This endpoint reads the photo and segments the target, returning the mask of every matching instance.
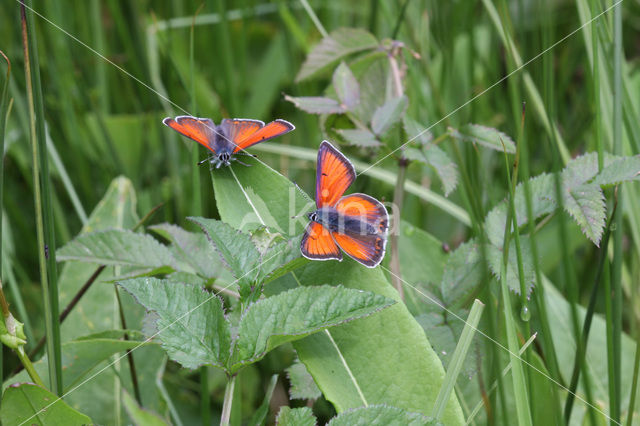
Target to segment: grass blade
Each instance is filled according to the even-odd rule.
[[[460,338],[453,354],[441,388],[435,403],[432,416],[436,421],[440,419],[452,392],[458,376],[461,370],[469,348],[474,336],[485,305],[480,300],[476,299],[473,304]]]

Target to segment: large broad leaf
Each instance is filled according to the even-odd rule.
[[[346,107],[334,99],[326,97],[294,97],[285,95],[285,100],[293,103],[298,108],[303,111],[314,114],[340,114],[346,112]]]
[[[323,393],[339,411],[364,405],[356,386],[356,383],[369,404],[385,403],[409,410],[430,414],[445,375],[442,364],[430,346],[421,327],[402,304],[397,304],[379,313],[332,329],[328,333],[318,333],[293,343],[300,357]],[[251,227],[251,222],[242,218],[257,216],[252,209],[261,204],[260,216],[276,223],[283,235],[300,236],[306,222],[290,218],[315,208],[314,203],[300,192],[290,181],[266,166],[253,160],[252,167],[234,168],[238,182],[228,170],[215,171],[214,182],[217,204],[222,220],[236,227]],[[379,269],[369,269],[348,259],[342,262],[310,262],[293,273],[302,285],[341,284],[347,287],[368,291],[398,300],[398,296]],[[457,400],[454,396],[449,402],[443,420],[448,424],[463,424],[463,416]],[[380,384],[395,384],[394,393],[385,392],[386,387]],[[266,293],[277,287],[266,286]],[[238,185],[243,185],[244,193]],[[250,206],[247,197],[252,201]]]
[[[293,408],[286,406],[281,407],[276,419],[277,426],[316,426],[317,422],[310,407]]]
[[[171,282],[154,278],[137,278],[118,282],[129,293],[148,310],[154,312],[157,316],[158,336],[170,358],[188,368],[196,368],[202,365],[211,365],[225,369],[229,355],[231,339],[229,325],[224,315],[223,305],[220,298],[196,286]]]
[[[37,385],[29,383],[24,383],[11,386],[4,391],[0,413],[0,419],[3,425],[15,425],[24,424],[48,426],[68,426],[93,424],[91,418],[71,408],[66,402],[47,390]]]
[[[400,121],[408,105],[408,99],[405,95],[399,97],[391,98],[376,110],[371,120],[371,130],[377,135],[382,135],[386,133],[392,125]]]
[[[242,365],[255,362],[263,357],[268,352],[280,344],[300,339],[318,331],[364,317],[396,303],[394,300],[372,293],[342,287],[319,286],[317,287],[299,287],[261,300],[251,305],[243,314],[238,327],[238,338],[235,348],[238,358],[233,368],[238,370]]]
[[[109,230],[99,231],[86,234],[81,234],[58,251],[58,259],[62,261],[76,260],[90,263],[131,267],[138,273],[143,271],[148,272],[164,268],[177,269],[177,263],[168,248],[160,243],[150,236],[126,230],[113,229]]]
[[[352,72],[346,64],[343,61],[336,69],[334,72],[332,81],[333,87],[341,103],[346,110],[351,110],[356,107],[360,100],[360,96],[359,85],[355,77]]]
[[[123,335],[123,331],[114,331],[114,337],[105,337],[101,338],[90,336],[61,344],[62,364],[65,392],[71,389],[82,379],[97,366],[115,354],[144,345],[144,341],[128,340],[122,340],[115,337],[115,335]],[[49,383],[47,355],[34,363],[34,368],[43,380],[45,385],[49,387]],[[3,387],[12,384],[31,380],[25,370],[5,381]]]
[[[164,223],[165,224],[154,225],[149,228],[173,243],[169,248],[175,259],[190,266],[196,274],[206,278],[216,278],[220,276],[222,264],[219,256],[211,245],[206,236],[202,233],[192,233],[172,224]],[[178,266],[181,271],[188,271],[188,268]]]
[[[331,33],[312,49],[302,66],[296,78],[297,82],[308,78],[343,58],[351,54],[361,51],[375,48],[378,44],[377,39],[371,34],[365,30],[353,28],[340,28]]]
[[[61,326],[62,341],[67,342],[76,338],[106,330],[122,328],[114,285],[103,283],[113,279],[115,274],[122,275],[121,267],[107,267],[89,289]],[[128,361],[113,359],[114,365],[85,383],[77,390],[64,398],[72,407],[79,407],[89,414],[96,424],[114,424],[123,421],[125,414],[120,401],[120,389],[124,387],[132,392]],[[136,210],[136,195],[131,182],[127,178],[119,177],[112,182],[101,201],[97,204],[82,232],[86,233],[115,228],[122,229],[132,229],[139,220]],[[159,345],[147,345],[133,351],[144,406],[159,411],[161,402],[156,391],[155,374],[165,357],[164,352]],[[62,266],[58,282],[59,288],[60,307],[66,306],[96,269],[97,265],[83,262],[69,261]],[[128,328],[140,328],[145,311],[143,307],[139,305],[125,292],[120,291],[120,296],[127,321]],[[92,370],[89,374],[95,374],[104,367],[105,361]],[[63,373],[63,383],[67,383]]]
[[[473,143],[502,152],[506,152],[512,154],[516,152],[515,144],[509,136],[501,132],[496,129],[476,124],[468,124],[458,129],[449,128],[449,131],[452,136],[459,140]]]
[[[370,425],[373,424],[393,426],[415,426],[438,425],[437,422],[421,414],[409,412],[395,407],[384,405],[372,405],[370,406],[353,409],[340,414],[329,422],[328,426]]]

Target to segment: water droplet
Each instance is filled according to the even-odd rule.
[[[522,307],[520,315],[522,320],[526,322],[530,321],[531,315],[529,308],[526,305]]]

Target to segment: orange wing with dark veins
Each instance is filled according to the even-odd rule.
[[[179,116],[174,119],[170,117],[168,117],[163,120],[163,124],[171,128],[185,136],[201,144],[211,151],[215,153],[214,147],[216,127],[212,120],[205,118],[198,118],[190,116]]]
[[[377,233],[385,236],[388,228],[388,214],[386,208],[376,199],[368,195],[360,193],[355,193],[341,198],[338,202],[335,207],[338,213],[344,216],[353,217],[365,222],[373,227]],[[356,232],[356,230],[350,230]]]
[[[301,251],[304,257],[315,260],[322,260],[335,259],[342,260],[342,255],[330,232],[320,224],[316,222],[311,222],[308,225],[301,241]]]
[[[384,257],[386,242],[386,237],[375,234],[366,235],[350,234],[342,234],[335,232],[332,234],[336,242],[344,252],[357,261],[368,267],[372,268],[378,265]]]
[[[316,189],[316,204],[318,208],[325,206],[334,206],[354,180],[356,176],[354,167],[347,158],[327,141],[323,141],[320,146],[318,153],[317,164]]]
[[[258,143],[277,137],[295,129],[292,124],[284,120],[279,119],[271,122],[266,125],[261,121],[257,120],[241,119],[225,119],[221,125],[225,128],[226,135],[235,146],[233,153],[243,150]]]

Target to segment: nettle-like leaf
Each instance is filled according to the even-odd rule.
[[[307,263],[309,260],[301,256],[300,246],[302,235],[288,239],[284,239],[281,235],[276,242],[261,256],[260,267],[258,275],[258,281],[264,285],[290,272]]]
[[[405,95],[392,98],[387,101],[375,111],[371,120],[371,130],[377,135],[382,135],[386,133],[392,125],[400,121],[408,105],[408,99]]]
[[[320,397],[321,393],[316,384],[313,378],[304,365],[297,358],[292,365],[285,369],[291,386],[289,390],[289,395],[291,399],[309,399],[314,400]]]
[[[333,87],[341,103],[346,110],[351,110],[357,106],[360,101],[360,92],[359,85],[354,75],[347,65],[343,62],[341,62],[334,72],[332,80]]]
[[[73,409],[64,401],[46,389],[31,383],[22,383],[9,386],[4,392],[0,412],[0,422],[5,425],[35,424],[55,426],[82,425],[93,424],[91,418]]]
[[[376,137],[373,133],[366,129],[337,129],[338,134],[342,136],[348,145],[361,147],[362,148],[377,148],[383,145]]]
[[[370,406],[351,409],[339,414],[328,422],[327,426],[371,425],[372,424],[404,426],[415,426],[440,425],[435,420],[418,413],[409,412],[395,407],[384,405],[368,405]]]
[[[328,97],[293,97],[285,94],[284,99],[291,102],[299,109],[312,114],[341,114],[347,111],[346,107],[336,100]]]
[[[587,237],[598,246],[602,235],[606,220],[605,207],[606,209],[604,194],[601,188],[595,184],[586,184],[573,188],[567,188],[564,194],[563,207],[579,225]]]
[[[142,305],[157,316],[156,324],[158,336],[170,358],[187,368],[196,368],[203,365],[211,365],[225,370],[230,353],[231,339],[229,324],[225,318],[222,300],[218,297],[199,287],[152,278],[137,278],[117,282],[120,286],[128,292]]]
[[[250,236],[233,228],[229,225],[216,219],[209,219],[198,217],[189,217],[188,219],[199,225],[203,230],[213,245],[220,255],[223,261],[239,281],[239,283],[250,283],[258,276],[258,270],[257,266],[261,256]]]
[[[58,250],[57,255],[58,260],[64,261],[73,260],[99,264],[131,267],[134,275],[159,272],[169,272],[177,269],[177,263],[170,250],[152,237],[148,235],[120,229],[112,229],[81,234]]]
[[[468,301],[476,290],[477,285],[482,278],[481,257],[480,247],[474,238],[462,244],[449,254],[444,270],[440,287],[445,305],[450,306],[457,302]]]
[[[459,129],[449,128],[449,132],[452,137],[461,141],[470,142],[502,152],[515,153],[516,149],[514,141],[507,135],[493,128],[476,124],[468,124],[463,126]]]
[[[530,239],[526,236],[521,236],[520,240],[524,279],[528,296],[534,284],[535,276],[535,272],[533,268],[533,260]],[[515,240],[511,238],[509,249],[509,257],[507,262],[506,275],[506,283],[512,291],[518,294],[520,293],[520,285]],[[489,244],[486,251],[487,259],[491,272],[500,280],[501,276],[503,262],[504,264],[502,247],[498,247]]]
[[[615,159],[609,162],[598,175],[593,182],[602,187],[607,187],[619,184],[626,181],[639,180],[640,178],[640,156],[636,156],[630,157],[624,157]]]
[[[191,268],[194,273],[206,278],[215,278],[220,276],[222,265],[220,261],[220,257],[203,233],[195,233],[187,231],[173,224],[164,223],[148,227],[153,231],[173,243],[168,247],[175,259]],[[179,268],[184,271],[188,272],[187,268]]]
[[[276,426],[316,426],[317,422],[310,407],[293,408],[293,409],[287,406],[282,406],[277,416],[276,421]]]
[[[339,28],[331,33],[312,49],[302,66],[296,78],[297,83],[312,76],[349,55],[366,50],[373,49],[378,46],[378,40],[370,33],[364,30],[355,28]]]
[[[300,339],[321,330],[366,316],[392,305],[395,301],[374,293],[335,286],[324,285],[315,287],[298,287],[268,298],[260,300],[249,306],[242,316],[238,328],[238,338],[235,348],[237,360],[232,368],[235,371],[245,364],[252,363],[262,358],[267,352],[284,343]]]

